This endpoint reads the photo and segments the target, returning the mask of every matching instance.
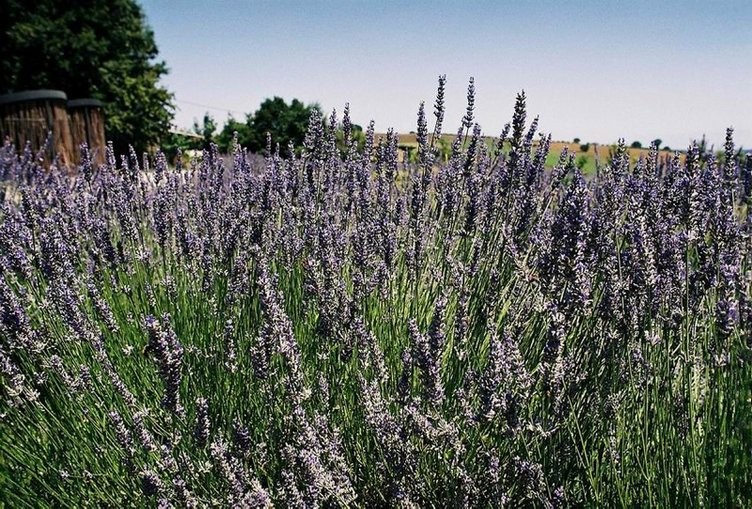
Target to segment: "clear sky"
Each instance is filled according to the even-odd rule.
[[[524,1],[315,1],[208,1],[140,0],[170,74],[162,80],[177,100],[176,125],[188,128],[208,110],[221,124],[231,110],[236,118],[255,110],[264,98],[275,96],[319,103],[327,112],[350,102],[353,121],[364,125],[373,118],[378,132],[393,127],[400,132],[414,130],[418,103],[433,104],[438,74],[447,74],[447,116],[445,131],[454,131],[463,115],[468,77],[476,77],[476,118],[486,134],[496,135],[511,118],[516,92],[526,90],[530,115],[540,115],[540,129],[558,139],[611,143],[621,137],[646,143],[658,137],[673,148],[683,148],[704,134],[719,148],[727,126],[734,126],[736,143],[752,149],[752,0]]]

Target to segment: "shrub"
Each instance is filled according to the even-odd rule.
[[[510,151],[501,158],[489,154],[474,123],[467,143],[458,134],[447,163],[437,165],[423,106],[418,116],[416,165],[397,163],[398,137],[391,131],[377,143],[370,125],[362,153],[350,149],[340,158],[335,132],[313,114],[300,156],[272,154],[258,162],[237,145],[226,165],[212,146],[195,167],[171,168],[160,154],[146,166],[134,155],[120,159],[109,153],[106,164],[96,169],[85,160],[76,176],[61,168],[43,169],[31,154],[18,156],[9,144],[0,153],[0,172],[10,190],[0,210],[0,503],[10,506],[170,506],[189,507],[384,506],[396,501],[416,506],[747,506],[752,492],[752,426],[746,410],[752,397],[750,267],[752,226],[735,200],[746,200],[737,166],[702,163],[694,145],[683,162],[663,157],[650,172],[643,161],[632,168],[623,142],[615,150],[612,164],[587,183],[570,153],[550,171],[544,168],[550,136],[533,145],[534,126],[526,124],[525,95],[519,95],[508,134]],[[730,133],[726,153],[735,153]]]
[[[578,156],[577,157],[575,163],[577,167],[581,170],[587,165],[588,159],[586,155],[582,154]]]

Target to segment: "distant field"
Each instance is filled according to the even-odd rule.
[[[599,157],[604,164],[608,158],[610,150],[616,146],[586,142],[577,143],[562,141],[553,141],[550,146],[549,153],[546,160],[546,167],[551,168],[558,162],[561,153],[565,148],[577,157],[584,156],[585,160],[581,168],[585,175],[593,175],[596,170],[596,162]],[[404,157],[404,151],[417,149],[418,144],[415,133],[399,134],[400,157]],[[627,148],[632,163],[638,161],[640,157],[647,157],[649,153],[649,148]],[[487,136],[483,138],[489,148],[495,146],[498,138]],[[454,139],[454,134],[443,134],[441,139],[450,145]],[[376,133],[376,140],[382,139],[387,135],[384,133]],[[662,151],[661,154],[673,154],[673,151]],[[580,146],[587,144],[587,150],[583,151]],[[536,140],[534,146],[538,145]]]

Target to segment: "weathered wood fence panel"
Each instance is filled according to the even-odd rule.
[[[96,164],[104,163],[106,147],[104,115],[103,103],[95,99],[78,99],[68,101],[67,105],[70,122],[70,127],[75,145],[74,158],[75,163],[80,163],[80,152],[79,147],[81,143],[86,143],[91,153],[92,159]]]
[[[73,144],[66,105],[67,98],[64,92],[55,90],[35,90],[0,96],[0,135],[4,138],[8,136],[17,148],[22,149],[28,140],[34,152],[44,148],[49,133],[52,132],[52,139],[46,155],[51,159],[58,157],[65,164],[71,163],[73,154],[72,148]]]
[[[43,149],[48,162],[58,158],[65,166],[80,163],[80,145],[85,142],[89,147],[95,164],[104,163],[106,149],[104,109],[100,101],[93,99],[77,99],[68,101],[65,93],[57,90],[36,90],[0,95],[0,143],[8,136],[18,150],[22,150],[28,141],[34,153]],[[46,145],[49,133],[52,134],[51,144]]]

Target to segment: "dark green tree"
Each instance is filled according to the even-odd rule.
[[[361,126],[357,124],[351,124],[351,139],[357,151],[362,151],[364,147],[366,139],[365,134]],[[340,153],[344,157],[346,154],[346,148],[343,129],[340,125],[335,134],[337,147]]]
[[[215,138],[219,151],[226,154],[231,152],[234,133],[238,133],[238,141],[242,144],[241,140],[247,140],[250,136],[250,128],[248,124],[248,117],[245,123],[237,120],[233,117],[229,116],[222,129]]]
[[[178,152],[183,153],[183,159],[187,158],[187,152],[196,148],[196,146],[200,144],[200,140],[197,141],[195,138],[186,133],[174,131],[170,131],[161,141],[159,148],[165,155],[171,164],[176,164]]]
[[[302,144],[313,108],[320,108],[316,105],[307,105],[294,98],[289,105],[281,98],[276,96],[272,99],[266,99],[252,117],[250,124],[250,137],[247,143],[250,150],[254,152],[258,152],[265,148],[267,133],[271,134],[273,144],[279,144],[285,151],[290,141],[296,146]]]
[[[637,149],[643,148],[641,142],[637,141],[633,141],[631,145],[630,144],[630,148]]]
[[[230,117],[218,137],[219,146],[222,151],[229,151],[233,133],[237,131],[239,144],[253,152],[262,152],[266,146],[267,132],[271,135],[273,145],[279,144],[283,153],[287,153],[287,147],[291,141],[296,147],[302,144],[308,125],[309,120],[312,110],[321,108],[316,104],[306,105],[295,98],[289,105],[281,97],[274,97],[263,102],[255,113],[247,115],[245,125]]]
[[[158,54],[152,30],[148,27],[141,7],[133,0],[39,0],[32,2],[21,0],[3,0],[0,15],[0,93],[46,88],[63,90],[70,98],[97,98],[105,103],[107,137],[115,143],[116,150],[123,151],[130,143],[140,152],[158,144],[167,134],[173,115],[172,94],[159,84],[160,77],[168,72],[164,62],[155,60]]]
[[[204,149],[209,147],[209,146],[214,140],[215,134],[217,127],[213,118],[206,112],[203,118],[202,124],[199,124],[197,120],[194,120],[193,131],[202,137],[201,146],[196,148]]]

